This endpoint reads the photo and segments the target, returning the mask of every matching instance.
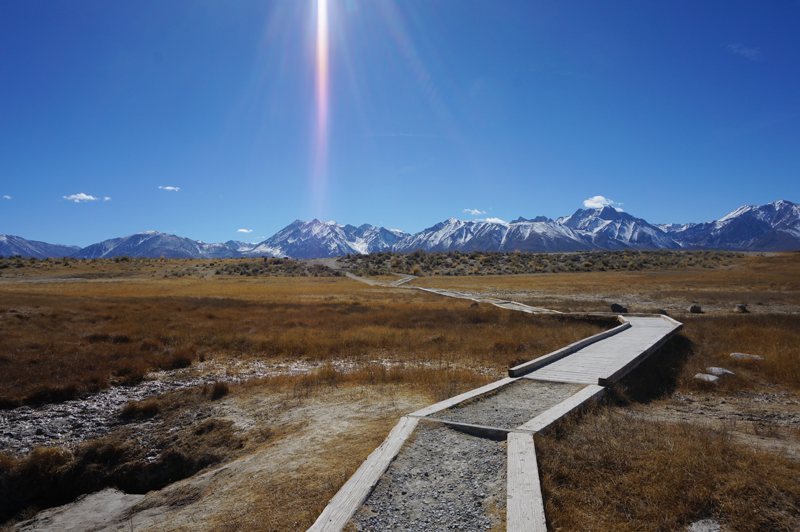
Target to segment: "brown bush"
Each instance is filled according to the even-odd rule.
[[[156,398],[151,398],[141,401],[132,401],[126,404],[122,409],[120,413],[120,418],[125,419],[140,419],[153,417],[159,413],[162,408],[161,402]]]
[[[211,396],[212,400],[215,400],[225,396],[229,393],[230,389],[228,383],[220,381],[216,381],[212,387]]]

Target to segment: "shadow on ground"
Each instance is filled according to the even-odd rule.
[[[679,376],[684,365],[693,351],[693,345],[690,339],[679,333],[665,343],[659,351],[651,356],[618,383],[609,390],[608,400],[611,404],[622,405],[633,403],[647,403],[671,395],[677,387]]]

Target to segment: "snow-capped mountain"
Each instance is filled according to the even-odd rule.
[[[395,244],[392,251],[409,252],[421,249],[431,252],[456,250],[463,251],[483,250],[488,251],[569,251],[586,248],[586,241],[578,234],[568,227],[552,222],[531,222],[527,221],[510,223],[465,221],[452,218],[414,235],[410,235]]]
[[[42,258],[70,256],[81,248],[77,246],[72,246],[56,244],[49,244],[44,242],[28,240],[17,236],[2,234],[0,237],[0,255],[7,257],[17,255],[28,257]]]
[[[610,250],[627,248],[638,249],[676,249],[682,247],[671,236],[661,229],[629,214],[615,209],[609,206],[595,209],[580,209],[570,216],[557,219],[555,222],[580,232],[589,239],[593,248]]]
[[[375,251],[383,251],[391,249],[393,245],[407,234],[403,231],[381,228],[366,224],[357,227],[350,225],[342,225],[335,222],[323,222],[316,219],[309,222],[297,220],[251,250],[246,254],[254,256],[266,255],[279,257],[310,258],[341,256],[348,254],[363,254]]]
[[[117,238],[104,241],[73,252],[73,256],[79,258],[106,258],[125,255],[135,257],[149,257],[156,258],[162,256],[166,258],[218,258],[244,256],[238,250],[222,243],[209,244],[191,239],[153,231],[146,231],[125,237]]]
[[[240,241],[230,240],[226,242],[225,241],[225,245],[239,252],[246,253],[250,251],[259,244],[257,243],[251,243]]]
[[[19,237],[0,235],[0,254],[31,256],[39,258],[69,256],[84,258],[113,257],[119,255],[177,258],[208,258],[268,256],[300,258],[319,258],[390,250],[398,252],[460,250],[555,252],[598,249],[613,250],[626,248],[641,249],[716,249],[750,251],[783,251],[800,249],[800,206],[785,200],[759,206],[743,206],[715,222],[655,225],[614,208],[580,209],[571,215],[554,220],[541,216],[531,219],[519,218],[513,222],[465,221],[452,218],[412,235],[399,230],[381,228],[366,224],[359,227],[315,220],[308,222],[297,220],[260,244],[235,241],[212,244],[152,231],[109,240],[83,248],[28,241]]]
[[[705,248],[748,251],[784,251],[800,249],[800,205],[784,200],[760,206],[743,206],[718,220],[699,224],[690,224],[671,234],[684,248]]]

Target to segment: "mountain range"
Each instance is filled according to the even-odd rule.
[[[571,215],[553,220],[542,215],[531,219],[520,218],[509,223],[493,221],[467,221],[451,218],[415,234],[365,224],[357,227],[330,222],[297,220],[263,242],[249,243],[238,241],[211,244],[153,231],[103,241],[84,248],[26,240],[18,236],[0,235],[0,256],[102,258],[123,255],[141,257],[192,258],[257,257],[264,256],[302,258],[328,257],[384,251],[411,252],[421,249],[429,252],[459,250],[556,252],[597,249],[715,249],[741,251],[787,251],[800,249],[800,205],[782,200],[760,206],[743,206],[718,220],[705,223],[655,225],[609,206],[593,209],[580,209]]]

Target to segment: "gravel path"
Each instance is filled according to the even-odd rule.
[[[549,409],[580,390],[585,385],[540,382],[523,379],[502,387],[497,390],[469,400],[443,411],[435,413],[430,417],[457,422],[508,429],[516,428]]]
[[[421,421],[409,442],[405,444],[397,458],[381,478],[374,491],[356,513],[345,530],[372,531],[401,530],[424,532],[435,530],[465,530],[474,531],[505,530],[507,457],[505,443],[464,434],[439,424]]]

